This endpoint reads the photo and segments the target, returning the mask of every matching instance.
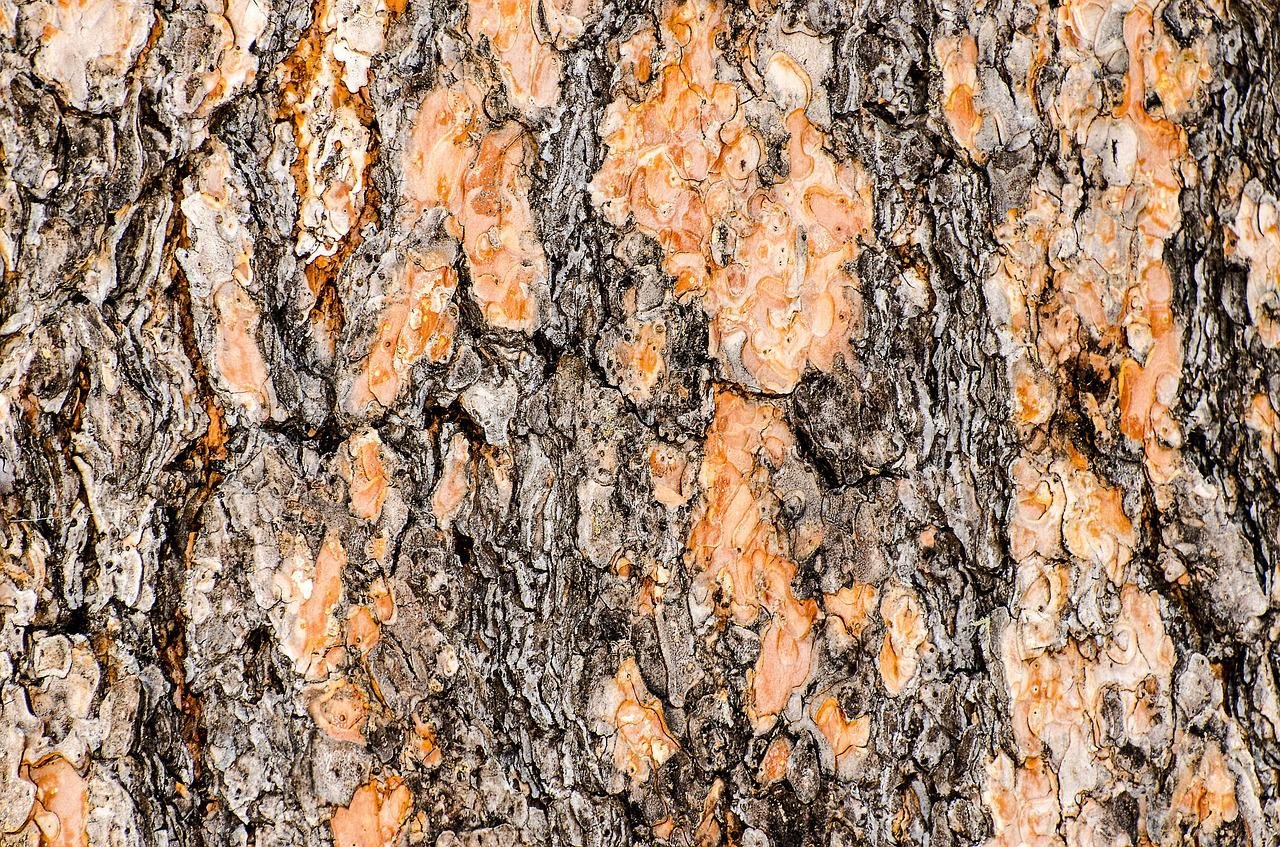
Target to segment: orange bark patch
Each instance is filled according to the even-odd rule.
[[[1062,536],[1067,550],[1081,560],[1103,567],[1109,578],[1117,585],[1123,584],[1128,562],[1137,543],[1134,527],[1124,510],[1120,490],[1105,484],[1090,470],[1069,468],[1066,462],[1058,462],[1053,468],[1064,483],[1065,502],[1062,525]]]
[[[468,31],[473,41],[486,38],[496,58],[510,101],[518,110],[527,115],[558,102],[561,61],[554,47],[541,41],[535,28],[535,11],[533,0],[468,0]]]
[[[1039,556],[1033,556],[1019,563],[1017,570],[1017,587],[1018,627],[1023,644],[1030,649],[1047,647],[1058,641],[1060,625],[1068,603],[1070,586],[1070,571],[1068,567],[1047,561]]]
[[[1059,12],[1059,34],[1070,65],[1052,112],[1066,141],[1075,142],[1085,164],[1104,184],[1060,210],[1060,192],[1047,184],[1034,185],[1027,209],[1011,213],[1011,223],[997,231],[1006,258],[993,278],[1010,308],[1007,330],[1018,349],[1009,361],[1016,388],[1016,418],[1025,425],[1042,424],[1055,399],[1045,389],[1063,363],[1078,351],[1074,328],[1084,327],[1094,339],[1126,340],[1130,350],[1094,368],[1112,391],[1122,433],[1143,445],[1149,473],[1156,485],[1170,482],[1181,470],[1181,429],[1170,411],[1176,402],[1182,363],[1179,333],[1172,314],[1172,282],[1163,257],[1165,241],[1180,227],[1179,195],[1186,180],[1195,176],[1187,165],[1185,133],[1168,118],[1182,110],[1203,83],[1202,45],[1178,48],[1145,2],[1123,8],[1092,0],[1067,3]],[[1102,113],[1101,85],[1092,67],[1112,61],[1119,48],[1114,26],[1122,21],[1123,46],[1130,58],[1122,101],[1111,114]],[[1085,397],[1085,410],[1101,433],[1106,436],[1108,394]],[[1039,302],[1041,337],[1033,337],[1026,315],[1032,302]],[[1153,92],[1161,98],[1163,113],[1146,103]],[[1047,259],[1054,244],[1052,268]]]
[[[824,607],[829,616],[828,620],[843,638],[857,638],[865,628],[876,605],[877,592],[874,586],[863,583],[856,583],[851,586],[844,587],[835,593],[824,595]]]
[[[1121,493],[1117,488],[1107,485],[1091,471],[1062,458],[1045,468],[1035,456],[1016,459],[1012,471],[1015,487],[1015,505],[1010,522],[1011,553],[1016,561],[1023,562],[1034,556],[1050,558],[1061,554],[1063,547],[1079,560],[1102,567],[1114,584],[1121,585],[1138,538],[1132,523],[1124,510]]]
[[[256,305],[238,281],[230,280],[215,289],[213,301],[217,316],[215,366],[218,374],[239,403],[251,410],[262,410],[269,413],[273,405],[267,388],[269,380],[266,365],[256,335],[260,322],[260,314]],[[242,256],[247,266],[248,257]],[[247,268],[242,272],[247,276]]]
[[[1073,803],[1078,792],[1090,790],[1107,775],[1100,762],[1099,740],[1118,730],[1127,743],[1146,744],[1154,731],[1167,724],[1170,704],[1171,676],[1176,657],[1171,639],[1166,635],[1157,597],[1128,584],[1121,591],[1121,603],[1114,630],[1093,659],[1086,660],[1076,642],[1068,640],[1063,648],[1050,652],[1028,642],[1020,624],[1011,625],[1004,633],[1002,652],[1005,674],[1010,690],[1014,734],[1020,753],[1026,756],[1044,756],[1059,764],[1063,800]],[[1117,727],[1107,717],[1107,701],[1119,702],[1122,724]]]
[[[1201,832],[1213,834],[1225,823],[1230,823],[1237,819],[1239,811],[1235,794],[1235,779],[1228,769],[1224,755],[1216,742],[1210,740],[1205,742],[1205,748],[1194,771],[1182,773],[1173,793],[1171,813],[1182,821],[1191,823]]]
[[[768,468],[779,468],[796,445],[776,406],[750,402],[724,390],[716,397],[716,414],[708,434],[699,478],[704,495],[696,510],[687,556],[697,573],[695,586],[704,592],[719,592],[727,603],[729,615],[740,625],[750,625],[758,619],[762,608],[770,614],[752,679],[749,711],[758,732],[771,726],[792,692],[805,683],[811,668],[811,630],[818,611],[815,600],[798,600],[791,587],[797,567],[785,554],[784,541],[776,523],[781,502],[770,484]]]
[[[1011,700],[1013,727],[1019,750],[1027,755],[1040,755],[1044,746],[1064,748],[1070,743],[1072,731],[1078,728],[1084,718],[1084,694],[1082,658],[1073,642],[1061,651],[1041,653],[1023,650],[1012,627],[1007,631],[1004,643],[1005,665]]]
[[[591,186],[594,202],[614,224],[621,227],[632,214],[641,230],[658,238],[664,249],[666,269],[677,277],[680,291],[706,289],[706,270],[702,242],[709,236],[709,222],[699,184],[708,179],[721,153],[720,129],[737,110],[737,96],[732,84],[716,82],[714,65],[718,54],[714,39],[726,33],[721,7],[711,2],[690,2],[674,6],[662,22],[660,34],[668,58],[658,71],[658,87],[644,103],[613,102],[600,130],[610,152]],[[742,178],[755,167],[759,156],[758,142],[750,136],[744,140],[737,161]]]
[[[870,737],[870,718],[866,716],[858,716],[852,719],[847,718],[835,697],[827,697],[819,705],[814,715],[814,722],[827,741],[835,757],[837,770],[843,778],[848,776],[849,767],[866,751]]]
[[[1153,46],[1145,55],[1146,77],[1159,97],[1166,117],[1176,119],[1188,110],[1192,100],[1212,77],[1205,44],[1199,40],[1187,46],[1181,45],[1161,26],[1156,29]]]
[[[856,282],[845,269],[858,253],[856,238],[870,230],[870,184],[860,168],[836,163],[823,147],[823,138],[800,107],[787,115],[789,175],[781,184],[765,186],[755,172],[763,154],[763,141],[742,114],[736,85],[716,80],[717,38],[728,37],[722,10],[716,3],[692,1],[674,7],[663,20],[660,31],[667,58],[656,74],[656,86],[646,101],[636,103],[621,97],[609,106],[601,132],[609,151],[591,186],[593,202],[615,227],[631,226],[657,239],[664,251],[663,268],[676,278],[676,294],[700,294],[711,321],[709,348],[735,381],[774,392],[790,392],[809,363],[828,370],[836,354],[845,351],[858,303],[850,291]],[[787,64],[807,92],[810,84],[797,62]],[[646,44],[634,47],[647,55]]]
[[[454,216],[462,209],[462,175],[471,165],[476,153],[472,136],[480,131],[481,109],[479,103],[482,95],[467,83],[456,89],[440,87],[429,92],[420,106],[402,162],[406,199],[411,202],[410,215],[415,220],[423,211],[433,208],[442,208]]]
[[[367,173],[377,151],[369,128],[371,113],[363,90],[367,83],[372,56],[382,49],[388,13],[382,0],[316,0],[312,25],[279,70],[282,96],[280,118],[291,121],[299,157],[293,169],[299,197],[296,252],[309,264],[355,247],[348,236],[358,237],[356,226],[366,208]]]
[[[443,759],[443,754],[438,742],[437,732],[434,724],[415,715],[413,719],[414,729],[414,736],[411,740],[411,749],[415,757],[427,767],[432,768],[439,766]]]
[[[481,134],[480,93],[467,83],[457,90],[438,88],[428,94],[419,110],[403,162],[406,193],[414,219],[427,209],[440,208],[447,211],[446,230],[461,241],[472,277],[473,292],[488,323],[503,329],[533,331],[538,315],[533,290],[547,275],[546,258],[536,232],[529,200],[531,181],[526,172],[530,161],[531,142],[526,131],[514,121]]]
[[[537,236],[529,203],[530,180],[526,174],[529,159],[530,143],[523,128],[517,122],[509,122],[482,138],[476,157],[463,179],[464,205],[457,218],[472,276],[473,292],[487,321],[497,328],[531,331],[537,322],[536,305],[532,298],[532,289],[547,273],[545,256]]]
[[[849,266],[859,254],[856,238],[870,231],[871,213],[870,183],[859,168],[836,164],[822,146],[822,136],[799,108],[788,117],[790,173],[786,182],[752,196],[743,215],[748,224],[737,230],[738,249],[722,272],[714,273],[704,302],[713,318],[710,352],[724,360],[740,349],[741,364],[763,390],[790,392],[809,363],[823,371],[831,369],[837,354],[848,352],[847,342],[859,310]]]
[[[1020,766],[1015,766],[1003,752],[988,766],[986,784],[983,790],[983,800],[992,812],[993,836],[987,843],[989,847],[1054,847],[1063,844],[1057,833],[1061,818],[1057,794],[1058,785],[1053,770],[1040,758],[1029,758]]]
[[[1085,689],[1089,715],[1100,733],[1103,723],[1103,691],[1118,692],[1124,715],[1123,729],[1126,739],[1140,743],[1167,720],[1164,715],[1170,707],[1171,683],[1176,654],[1162,617],[1158,595],[1128,583],[1121,591],[1120,613],[1104,652],[1086,668]]]
[[[640,29],[619,44],[620,63],[623,73],[631,76],[637,82],[643,84],[649,82],[653,75],[652,57],[657,45],[657,38],[651,26]]]
[[[1057,395],[1051,383],[1046,379],[1026,360],[1022,358],[1011,367],[1013,378],[1013,417],[1015,422],[1024,427],[1036,427],[1050,420],[1056,408]]]
[[[1275,467],[1277,454],[1280,453],[1280,419],[1267,396],[1263,394],[1256,394],[1248,406],[1244,419],[1247,426],[1256,433],[1261,448],[1271,464]]]
[[[984,120],[975,104],[975,94],[977,90],[977,44],[973,36],[967,33],[959,36],[937,38],[933,44],[934,53],[942,69],[943,80],[942,107],[952,133],[960,145],[979,163],[985,162],[986,154],[976,146],[976,136]]]
[[[789,740],[782,735],[770,742],[762,760],[757,776],[759,782],[766,785],[776,782],[784,778],[792,746]]]
[[[254,236],[245,223],[249,216],[249,203],[226,146],[214,141],[211,153],[202,163],[195,177],[185,182],[186,195],[181,202],[190,248],[179,252],[179,258],[193,288],[208,290],[214,331],[212,375],[218,388],[230,395],[231,402],[257,422],[273,415],[275,402],[264,357],[259,344],[261,314],[250,292],[254,289],[253,270]]]
[[[1086,173],[1065,185],[1048,169],[1033,186],[1027,204],[996,230],[1003,256],[988,284],[989,299],[1001,314],[1015,399],[1014,415],[1030,445],[1013,465],[1014,500],[1009,519],[1011,553],[1018,564],[1012,622],[1003,634],[1002,656],[1021,766],[1001,756],[989,767],[984,798],[993,812],[994,844],[1058,844],[1061,822],[1070,843],[1094,838],[1101,814],[1094,800],[1121,790],[1106,746],[1167,744],[1172,716],[1170,689],[1175,653],[1162,621],[1159,598],[1132,583],[1128,565],[1139,538],[1118,489],[1095,472],[1068,439],[1031,435],[1031,429],[1065,414],[1047,386],[1077,382],[1078,367],[1087,367],[1099,385],[1079,394],[1080,409],[1104,446],[1117,433],[1140,444],[1157,501],[1169,496],[1168,484],[1184,471],[1179,425],[1173,416],[1182,368],[1180,335],[1173,311],[1173,283],[1164,256],[1166,243],[1181,225],[1179,194],[1196,177],[1183,130],[1170,119],[1185,111],[1207,77],[1204,44],[1177,45],[1148,1],[1068,0],[1057,8],[1057,32],[1040,32],[1037,52],[1057,51],[1065,70],[1046,116],[1058,135],[1065,160],[1079,159]],[[1076,610],[1081,621],[1096,614],[1086,602],[1074,611],[1075,594],[1091,599],[1096,591],[1119,597],[1119,611],[1105,617],[1105,631],[1086,641],[1074,639],[1064,621]],[[1108,113],[1103,75],[1128,59],[1122,101]]]
[[[368,701],[362,690],[347,680],[334,680],[313,693],[308,710],[318,727],[333,739],[360,744],[364,744],[364,730],[368,715]]]
[[[552,36],[555,46],[562,50],[572,45],[584,34],[587,24],[600,8],[601,4],[600,0],[543,0],[541,7],[542,18],[548,34]]]
[[[412,368],[424,358],[433,365],[443,361],[451,354],[458,310],[453,302],[458,278],[452,266],[452,257],[443,251],[409,254],[400,270],[363,367],[352,388],[348,403],[354,410],[362,411],[375,401],[386,409],[393,405]]]
[[[605,718],[615,728],[614,745],[614,762],[616,767],[630,776],[633,785],[643,784],[654,770],[659,767],[679,749],[678,742],[670,733],[665,722],[661,702],[650,695],[641,677],[635,660],[628,658],[622,662],[615,678],[608,683],[605,696]]]
[[[800,602],[789,596],[779,601],[777,610],[766,627],[756,665],[750,673],[751,685],[751,700],[748,711],[757,732],[764,732],[773,726],[777,715],[785,708],[792,693],[803,686],[810,676],[812,664],[812,625],[816,616],[816,603],[812,600]]]
[[[390,588],[382,577],[377,577],[370,586],[369,592],[372,610],[377,620],[384,624],[394,622],[396,609],[393,595]]]
[[[381,441],[375,430],[369,430],[352,438],[346,446],[349,459],[342,470],[348,482],[350,509],[353,515],[375,523],[379,520],[388,489],[388,477],[381,456]]]
[[[347,646],[359,654],[367,654],[380,640],[380,625],[369,608],[365,606],[358,606],[351,609],[347,619],[346,626],[345,639]]]
[[[796,567],[782,555],[783,544],[775,522],[779,503],[768,482],[767,468],[779,466],[796,443],[776,406],[750,402],[726,390],[716,396],[716,414],[707,437],[699,481],[704,495],[695,512],[695,522],[689,541],[690,556],[703,581],[719,586],[727,599],[731,615],[738,624],[748,625],[758,620],[760,607],[784,597]]]
[[[30,778],[36,787],[36,802],[33,812],[34,821],[39,832],[39,847],[88,847],[89,842],[87,830],[88,802],[87,784],[69,761],[60,755],[55,755],[43,763],[30,769]]]
[[[1161,483],[1169,481],[1176,471],[1175,456],[1168,455],[1181,445],[1181,433],[1171,414],[1170,407],[1176,400],[1182,365],[1180,346],[1175,333],[1165,331],[1148,352],[1145,366],[1128,358],[1122,365],[1119,376],[1121,430],[1126,436],[1145,444],[1147,462],[1154,481]]]
[[[722,830],[715,816],[715,809],[719,805],[724,792],[724,781],[718,777],[713,783],[702,805],[702,813],[698,824],[693,834],[693,843],[702,847],[719,847],[722,843]]]
[[[1151,116],[1144,107],[1147,93],[1147,58],[1154,31],[1151,9],[1141,3],[1124,17],[1124,41],[1130,57],[1124,100],[1106,137],[1112,145],[1110,174],[1104,164],[1103,172],[1114,185],[1115,198],[1104,195],[1108,214],[1125,214],[1120,205],[1136,189],[1145,192],[1138,216],[1132,284],[1123,323],[1130,345],[1145,359],[1140,368],[1134,360],[1126,361],[1120,373],[1121,431],[1144,444],[1149,472],[1156,484],[1168,483],[1177,472],[1179,460],[1175,452],[1182,442],[1168,409],[1174,404],[1182,365],[1180,338],[1171,313],[1172,283],[1162,258],[1163,244],[1180,226],[1178,199],[1183,183],[1180,164],[1187,152],[1185,133],[1172,121]],[[1102,258],[1103,268],[1113,264],[1099,246],[1086,244],[1086,248]],[[1133,164],[1130,168],[1127,156],[1116,152],[1132,145]]]
[[[441,526],[446,527],[450,525],[470,491],[470,479],[468,472],[470,461],[470,446],[465,436],[457,432],[450,440],[444,461],[442,474],[432,493],[432,511]]]
[[[1021,562],[1033,555],[1052,557],[1061,550],[1061,523],[1066,500],[1061,481],[1032,457],[1020,457],[1014,461],[1010,474],[1014,483],[1014,507],[1009,524],[1011,554],[1015,560]]]
[[[413,798],[409,789],[399,777],[391,776],[383,780],[375,779],[357,789],[349,805],[336,808],[330,822],[334,847],[392,847],[397,841],[399,835],[412,810]]]
[[[620,343],[613,348],[612,355],[621,373],[620,389],[624,395],[638,402],[645,402],[649,400],[655,387],[666,373],[666,364],[663,356],[666,345],[665,325],[660,321],[633,321],[628,322],[628,330],[633,337],[632,341]]]
[[[886,688],[893,696],[899,695],[915,675],[918,667],[920,649],[928,642],[928,634],[925,628],[924,610],[914,592],[904,586],[890,585],[885,591],[879,608],[887,630],[879,656],[879,669]]]
[[[310,678],[322,677],[327,669],[326,653],[338,644],[338,628],[333,615],[342,595],[342,576],[347,563],[346,553],[336,534],[330,533],[322,544],[311,574],[292,573],[291,580],[297,588],[297,593],[288,600],[295,616],[292,628],[281,648],[293,662],[297,671]]]
[[[657,442],[648,449],[648,463],[655,499],[668,508],[678,508],[688,502],[692,493],[687,478],[688,461],[684,452],[671,445]]]

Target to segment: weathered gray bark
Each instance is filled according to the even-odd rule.
[[[1272,5],[1244,0],[1148,0],[655,3],[612,0],[487,2],[0,0],[0,844],[775,844],[1276,844],[1280,833],[1280,347],[1280,31]],[[614,190],[658,161],[680,178]],[[785,314],[797,343],[775,340],[767,324]],[[676,112],[662,92],[684,92],[701,110]]]

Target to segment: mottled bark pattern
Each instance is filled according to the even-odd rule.
[[[597,845],[1272,845],[1280,836],[1280,24],[1261,0],[162,0],[0,0],[0,845]]]

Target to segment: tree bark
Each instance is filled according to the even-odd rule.
[[[0,845],[855,845],[1276,845],[1280,835],[1280,32],[1272,6],[1255,0],[810,0],[314,0],[0,0]]]

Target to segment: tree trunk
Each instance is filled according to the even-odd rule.
[[[314,0],[0,0],[0,563],[0,845],[884,845],[1276,845],[1280,828],[1280,26],[1260,0],[746,0]]]

